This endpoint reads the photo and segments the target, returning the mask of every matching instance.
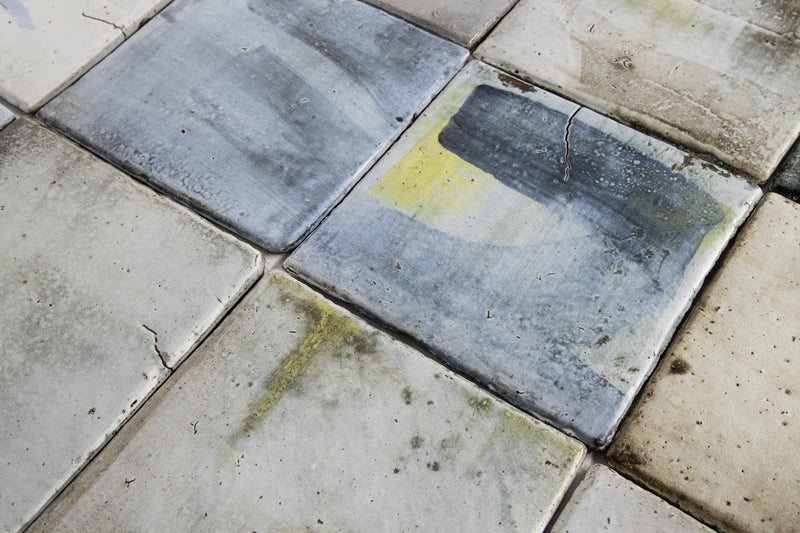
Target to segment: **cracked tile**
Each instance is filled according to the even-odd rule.
[[[0,4],[0,23],[4,29],[0,33],[0,96],[27,112],[34,111],[74,81],[112,50],[145,21],[168,3],[168,0],[85,0],[65,2],[46,2],[39,0],[6,0]]]
[[[162,362],[172,368],[193,349],[262,272],[262,256],[194,215],[149,191],[117,170],[64,139],[26,119],[18,119],[0,132],[0,279],[3,306],[0,310],[0,402],[4,413],[0,426],[0,462],[3,482],[0,487],[0,529],[15,531],[29,521],[111,436],[168,373]]]
[[[708,523],[725,531],[792,531],[800,521],[800,443],[797,430],[800,395],[796,389],[800,376],[798,361],[800,350],[800,282],[796,273],[800,258],[800,206],[775,194],[768,194],[735,242],[734,247],[704,291],[617,436],[608,454],[617,466]]]
[[[314,284],[421,341],[446,362],[523,408],[594,446],[605,446],[717,256],[760,195],[760,189],[671,147],[542,90],[538,90],[476,61],[463,71],[311,237],[287,261],[285,266]]]
[[[653,533],[714,533],[709,528],[604,466],[596,464],[587,474],[551,529],[552,533],[573,533],[606,531],[624,533],[635,531],[645,531]]]
[[[106,529],[162,529],[164,524],[192,524],[207,530],[274,531],[319,530],[356,531],[411,530],[542,531],[586,453],[580,444],[494,398],[430,360],[329,303],[285,275],[276,272],[264,278],[196,352],[33,526],[31,531],[92,530],[101,522]]]
[[[800,131],[800,94],[796,89],[800,80],[800,9],[796,2],[775,2],[674,0],[666,3],[619,0],[560,0],[549,2],[521,0],[478,49],[475,56],[596,109],[660,135],[700,153],[706,153],[764,183]]]
[[[276,252],[290,249],[307,234],[459,68],[468,54],[464,49],[354,0],[278,0],[267,3],[237,0],[221,4],[212,0],[187,1],[177,0],[110,57],[40,112],[47,121],[132,173],[248,239]]]
[[[370,3],[431,30],[466,47],[470,48],[480,40],[513,5],[516,0],[390,0],[365,0]]]
[[[800,141],[798,141],[781,164],[775,176],[772,186],[772,190],[785,196],[796,202],[800,202]]]

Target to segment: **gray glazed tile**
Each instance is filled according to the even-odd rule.
[[[27,522],[57,492],[169,373],[162,363],[174,367],[241,296],[264,269],[258,252],[219,232],[203,220],[155,194],[63,138],[20,118],[0,132],[0,280],[3,304],[0,308],[0,405],[4,406],[0,429],[0,529],[14,531]]]
[[[722,248],[760,195],[760,189],[666,145],[544,91],[537,90],[478,62],[469,64],[328,219],[287,261],[287,267],[326,291],[351,302],[392,327],[413,335],[450,365],[480,381],[514,403],[595,446],[604,446]]]
[[[263,280],[36,523],[32,531],[115,529],[159,530],[167,523],[187,529],[254,531],[352,531],[543,530],[586,453],[582,445],[496,399],[427,358],[370,327],[278,272]]]
[[[595,465],[587,474],[551,529],[551,533],[577,533],[606,531],[624,533],[643,531],[650,533],[714,533],[712,530],[606,467],[601,465]]]
[[[366,0],[367,2],[412,21],[436,33],[467,47],[471,47],[485,35],[512,6],[517,0]]]
[[[618,467],[652,488],[655,492],[723,531],[795,531],[800,523],[800,446],[797,429],[800,408],[798,355],[800,351],[800,281],[797,266],[800,262],[800,206],[770,192],[744,228],[715,278],[711,280],[614,440],[608,456]]]
[[[34,111],[60,91],[73,82],[135,31],[143,22],[151,17],[167,4],[169,0],[82,0],[78,2],[48,2],[36,0],[4,0],[0,6],[0,96],[27,112]]]
[[[777,172],[772,185],[772,190],[790,198],[796,202],[800,202],[800,141],[798,141],[781,164]]]
[[[355,0],[233,0],[224,4],[211,0],[187,1],[177,0],[111,56],[42,110],[41,116],[72,137],[235,232],[271,250],[282,251],[292,248],[354,183],[463,63],[467,51]]]
[[[14,119],[14,115],[8,109],[1,105],[0,106],[0,129],[1,129],[8,124]]]
[[[763,182],[767,180],[800,131],[800,64],[798,24],[800,13],[797,2],[777,2],[673,0],[669,2],[648,2],[624,0],[521,0],[478,49],[475,56],[600,111],[659,134],[700,153],[707,153]]]

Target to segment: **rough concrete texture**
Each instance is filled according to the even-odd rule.
[[[699,300],[688,321],[680,331],[617,436],[608,454],[614,464],[654,489],[658,493],[711,524],[726,531],[795,531],[800,520],[800,441],[797,430],[800,407],[798,355],[800,351],[800,280],[797,267],[800,262],[800,206],[780,196],[769,194],[743,230],[732,251]]]
[[[0,423],[0,529],[15,531],[33,516],[115,431],[166,376],[169,369],[185,357],[263,271],[260,254],[158,196],[61,137],[20,118],[0,132],[0,293],[4,296],[0,314],[0,402],[4,413]]]
[[[582,445],[492,397],[427,358],[366,325],[278,272],[259,284],[33,527],[31,531],[75,531],[95,528],[155,531],[167,524],[180,524],[182,529],[258,531],[463,531],[542,531],[586,453]]]
[[[673,0],[657,2],[637,0],[523,0],[508,14],[477,51],[476,56],[589,106],[727,163],[763,182],[767,180],[800,131],[800,63],[798,25],[800,6],[797,2],[781,1],[770,2]]]

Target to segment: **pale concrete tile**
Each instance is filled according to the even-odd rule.
[[[800,441],[797,430],[800,407],[798,355],[800,351],[800,281],[797,274],[800,263],[800,206],[770,193],[743,231],[718,275],[711,281],[618,434],[609,452],[612,461],[659,493],[711,524],[730,531],[794,531],[800,522]]]
[[[200,0],[191,2],[180,0],[172,4],[104,62],[44,108],[40,114],[68,135],[246,238],[275,252],[293,248],[352,186],[465,61],[467,50],[356,0],[274,0],[270,2]]]
[[[167,4],[169,0],[82,0],[60,1],[30,0],[5,0],[0,7],[0,95],[27,112],[35,110],[79,77],[112,50],[146,20]]]
[[[713,531],[654,495],[639,487],[603,465],[595,465],[587,474],[551,529],[551,533],[581,533],[606,531],[622,533],[636,532],[661,533],[683,533],[698,532],[713,533]]]
[[[0,106],[0,129],[1,129],[8,124],[14,119],[14,115],[8,109],[1,105]]]
[[[781,164],[776,174],[772,186],[772,190],[781,194],[797,202],[800,202],[800,141],[798,141]]]
[[[798,5],[794,2],[733,2],[721,12],[713,8],[723,1],[674,0],[668,3],[618,0],[522,0],[478,49],[476,56],[603,112],[653,131],[673,141],[714,157],[755,177],[761,182],[766,181],[800,130],[800,60],[797,27]],[[758,26],[772,19],[780,33]]]
[[[168,373],[161,360],[171,367],[180,362],[263,271],[261,255],[183,209],[175,206],[61,137],[20,118],[0,132],[0,294],[4,295],[0,315],[0,403],[4,412],[0,425],[0,528],[14,531],[30,519],[116,430]]]
[[[471,47],[512,7],[516,0],[365,0],[370,3],[414,22],[464,46]]]
[[[561,499],[586,451],[582,445],[499,401],[425,357],[330,304],[305,287],[277,272],[260,283],[33,527],[32,531],[110,529],[151,531],[180,524],[181,529],[256,531],[458,531],[541,530]]]
[[[286,262],[287,267],[324,289],[420,340],[447,362],[522,408],[597,447],[605,446],[702,282],[731,235],[760,196],[759,188],[617,123],[475,61],[458,76],[317,231]]]

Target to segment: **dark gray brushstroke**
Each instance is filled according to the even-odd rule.
[[[94,69],[40,111],[42,118],[85,146],[235,232],[273,251],[289,250],[308,233],[463,63],[467,51],[354,0],[231,0],[227,2],[177,0]]]

